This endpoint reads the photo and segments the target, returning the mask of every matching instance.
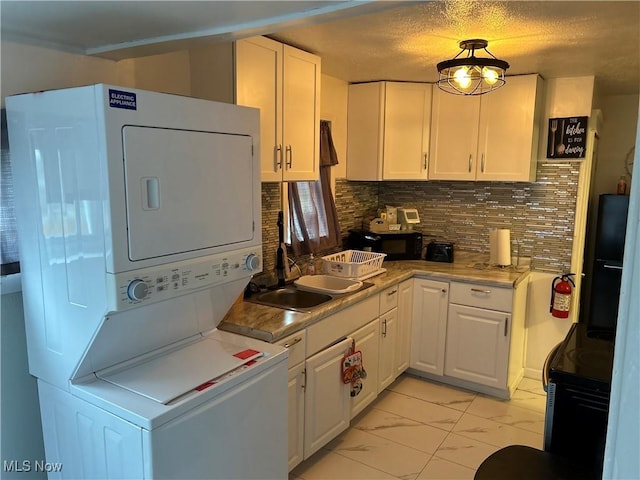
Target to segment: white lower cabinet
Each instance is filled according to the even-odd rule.
[[[511,317],[509,313],[502,312],[460,305],[452,304],[449,308],[446,343],[445,368],[444,373],[449,376],[496,388],[505,388],[507,381],[507,370],[509,355],[509,325]]]
[[[334,345],[319,352],[306,360],[306,382],[305,405],[304,438],[304,458],[306,459],[349,426],[351,408],[350,385],[342,383],[341,374],[341,365],[345,354],[351,347],[353,341],[350,337]]]
[[[436,375],[444,375],[444,366],[449,294],[449,284],[444,282],[418,278],[413,280],[413,310],[411,344],[411,356],[410,367],[416,370]]]
[[[413,310],[413,278],[400,283],[398,287],[398,322],[396,342],[396,346],[394,354],[394,365],[396,378],[406,370],[410,364],[411,336],[412,331],[411,326]]]
[[[411,357],[411,369],[427,377],[508,399],[523,375],[524,334],[527,282],[521,282],[516,288],[460,282],[444,282],[427,279],[414,279]]]
[[[305,401],[304,397],[305,379],[305,363],[303,362],[289,369],[288,382],[288,467],[290,471],[302,461],[304,457],[304,411]]]
[[[377,397],[378,391],[378,381],[379,337],[379,322],[377,319],[372,321],[352,334],[351,336],[355,342],[356,351],[362,351],[363,365],[366,372],[366,377],[361,381],[362,385],[362,390],[356,395],[351,397],[351,419],[359,413]]]
[[[304,454],[304,423],[305,401],[305,363],[306,331],[302,330],[277,342],[277,344],[288,349],[288,418],[288,466],[290,471],[303,460]]]
[[[380,316],[380,347],[379,370],[378,391],[382,391],[394,381],[396,377],[396,372],[394,358],[398,333],[398,310],[395,308],[390,311]]]

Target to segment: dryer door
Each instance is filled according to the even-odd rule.
[[[122,128],[124,156],[126,207],[128,234],[128,251],[130,260],[135,261],[231,245],[252,240],[254,234],[252,137],[244,135],[235,135],[207,132],[133,126],[126,126]]]

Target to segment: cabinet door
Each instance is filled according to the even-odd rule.
[[[366,378],[362,380],[362,390],[355,396],[351,398],[351,419],[359,413],[377,397],[378,389],[379,334],[379,321],[376,319],[358,330],[351,335],[356,344],[356,350],[362,351],[363,365],[367,374]]]
[[[282,163],[284,152],[282,142],[282,77],[283,65],[282,54],[283,48],[282,44],[264,37],[255,37],[248,39],[236,41],[236,98],[237,104],[260,109],[260,153],[262,181],[280,181],[282,177]]]
[[[385,82],[386,88],[384,127],[383,180],[406,180],[427,179],[427,162],[430,134],[431,98],[432,86],[426,84]]]
[[[304,389],[305,365],[303,361],[294,367],[289,369],[288,382],[288,469],[290,471],[303,460],[304,434]]]
[[[423,279],[415,279],[413,289],[413,307],[411,353],[411,367],[422,372],[443,376],[444,371],[445,343],[446,339],[449,283]]]
[[[394,364],[396,378],[408,368],[410,363],[411,339],[411,327],[413,308],[413,279],[402,282],[398,287],[398,322]]]
[[[347,134],[347,157],[346,174],[348,180],[382,180],[382,161],[384,120],[385,82],[371,82],[373,83],[351,84],[348,88]]]
[[[341,366],[345,353],[351,348],[351,339],[347,338],[339,343],[319,352],[306,360],[306,368],[307,376],[306,380],[305,403],[304,458],[307,459],[324,445],[348,427],[350,420],[350,386],[342,383]]]
[[[511,315],[507,313],[452,304],[449,307],[446,345],[445,374],[449,376],[497,388],[505,389],[507,385],[507,378],[510,326]]]
[[[536,107],[541,96],[541,79],[536,75],[523,76],[509,77],[505,86],[488,95],[482,95],[480,115],[478,153],[480,160],[477,166],[477,180],[517,181],[534,181],[538,148],[539,124],[537,116],[541,109]]]
[[[398,315],[397,307],[380,317],[380,350],[379,373],[378,391],[381,392],[395,380],[396,376],[396,370],[394,364],[394,359],[396,344],[398,321],[397,323]]]
[[[284,45],[283,68],[283,131],[284,165],[283,181],[313,181],[318,179],[319,151],[320,93],[320,59],[316,56],[289,46]]]
[[[446,93],[434,87],[433,94],[429,170],[429,179],[440,180],[474,180],[476,175],[476,155],[478,143],[478,130],[480,110],[480,98],[475,96],[459,96]]]

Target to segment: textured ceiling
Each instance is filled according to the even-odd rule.
[[[265,34],[322,56],[322,72],[350,82],[379,80],[436,81],[436,63],[457,55],[459,40],[482,38],[489,41],[489,52],[511,63],[507,75],[539,73],[545,78],[593,75],[597,77],[599,90],[605,94],[637,94],[640,87],[640,0],[617,1],[538,1],[442,0],[428,2],[351,0],[247,1],[15,1],[1,0],[2,39],[43,45],[63,50],[118,59],[161,53],[217,41],[227,41],[252,35]]]
[[[434,2],[418,2],[381,12],[338,20],[307,27],[284,30],[271,35],[275,38],[321,55],[323,72],[350,82],[379,80],[434,81],[438,78],[435,64],[458,54],[458,41],[475,38],[489,40],[488,50],[497,57],[508,61],[511,65],[507,75],[539,73],[545,78],[596,75],[602,94],[638,94],[640,82],[640,2],[636,1],[501,1],[447,0]]]

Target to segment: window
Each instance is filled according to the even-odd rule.
[[[330,123],[326,121],[321,121],[320,128],[320,177],[318,181],[312,182],[289,182],[288,187],[289,227],[291,244],[295,254],[315,253],[335,247],[339,244],[339,236],[340,232],[335,205],[330,185],[330,167],[338,163],[337,156],[331,136]]]
[[[0,113],[1,119],[1,150],[0,179],[1,183],[0,194],[0,246],[1,272],[2,276],[18,273],[20,271],[19,262],[19,255],[17,239],[16,220],[14,206],[14,192],[11,169],[8,137],[6,117],[6,110],[2,109]]]

